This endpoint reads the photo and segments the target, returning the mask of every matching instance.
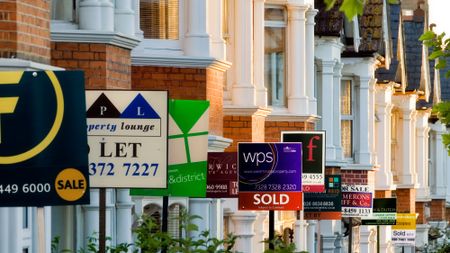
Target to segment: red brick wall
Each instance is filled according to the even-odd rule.
[[[169,90],[169,98],[177,99],[210,100],[210,106],[209,111],[210,115],[209,120],[209,130],[210,134],[222,136],[223,132],[223,86],[225,82],[225,72],[214,69],[187,68],[165,67],[142,66],[132,66],[132,86],[134,89],[153,90]]]
[[[78,69],[85,71],[86,88],[93,89],[129,89],[131,86],[131,63],[130,50],[107,44],[87,43],[61,42],[51,42],[52,50],[51,55],[52,65],[72,70]]]
[[[137,89],[168,90],[170,98],[177,99],[207,100],[207,84],[206,69],[188,68],[164,67],[142,66],[132,66],[132,88]]]
[[[281,131],[299,131],[314,130],[314,126],[315,127],[313,123],[303,122],[281,121],[266,121],[265,124],[265,141],[268,142],[277,142],[281,141]]]
[[[392,191],[388,190],[376,190],[375,193],[375,198],[391,198],[392,196]]]
[[[223,120],[224,130],[223,135],[225,138],[229,138],[233,140],[233,143],[225,150],[228,152],[233,152],[237,151],[237,142],[264,142],[264,130],[265,118],[262,116],[257,116],[253,115],[249,116],[232,116],[226,115]]]
[[[0,58],[16,58],[35,61],[46,64],[50,63],[50,1],[46,0],[5,0],[0,2]]]
[[[415,205],[415,197],[416,193],[415,189],[398,189],[396,190],[397,204],[397,213],[414,213],[416,212]]]
[[[446,221],[450,223],[450,208],[446,208]]]
[[[439,199],[434,199],[431,201],[430,212],[430,221],[441,221],[446,219],[446,213],[445,200]]]
[[[417,220],[416,221],[417,224],[426,224],[427,222],[426,217],[424,215],[425,208],[426,202],[416,202],[415,209],[416,207],[416,213],[420,214],[419,215]]]
[[[367,185],[369,182],[369,172],[366,170],[341,170],[342,182],[342,184],[355,185]]]

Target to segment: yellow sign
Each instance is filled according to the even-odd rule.
[[[393,224],[392,229],[397,230],[415,230],[416,228],[416,219],[417,217],[415,213],[397,213],[396,225],[394,225]]]
[[[67,201],[75,201],[79,199],[83,196],[87,189],[87,181],[83,174],[79,170],[72,168],[66,168],[59,173],[56,178],[55,182],[55,186],[57,194],[63,199]]]

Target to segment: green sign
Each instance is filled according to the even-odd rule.
[[[86,128],[84,79],[82,71],[31,71],[29,72],[0,72],[0,206],[37,206],[52,205],[85,204],[89,203],[88,172],[88,156]]]
[[[207,162],[208,140],[208,128],[209,116],[208,111],[209,105],[209,101],[193,100],[171,100],[169,103],[169,149],[168,153],[169,157],[168,176],[168,189],[131,189],[131,195],[150,196],[171,196],[194,197],[206,197]]]

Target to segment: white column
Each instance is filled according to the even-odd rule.
[[[394,247],[391,242],[392,232],[392,227],[390,226],[381,226],[379,227],[380,239],[380,252],[393,253],[394,251]]]
[[[99,189],[91,189],[90,192],[90,204],[88,205],[84,205],[82,206],[84,210],[84,228],[83,241],[84,241],[83,245],[86,246],[87,244],[87,237],[91,236],[95,233],[99,233]]]
[[[370,164],[377,164],[376,142],[375,133],[375,91],[376,79],[372,78],[371,77],[369,84],[369,115],[369,119],[368,123],[369,125],[368,129],[369,135],[369,150],[371,157]]]
[[[135,36],[142,39],[143,37],[143,32],[140,28],[140,0],[133,0],[133,8],[135,15],[134,14],[135,19],[134,22],[135,26],[134,30],[135,32]]]
[[[234,250],[237,252],[245,252],[247,253],[254,252],[254,246],[252,242],[255,235],[254,230],[254,226],[257,215],[253,212],[249,211],[240,211],[230,215],[234,225],[234,235],[238,237],[235,244]]]
[[[447,187],[446,188],[447,183],[445,175],[447,175],[446,171],[447,169],[445,161],[448,155],[446,150],[442,142],[442,134],[444,134],[446,130],[444,125],[438,121],[434,124],[430,125],[432,130],[431,133],[432,137],[431,150],[430,150],[432,157],[432,167],[430,173],[430,178],[431,194],[433,199],[440,199],[445,198]]]
[[[22,208],[16,207],[11,207],[10,209],[9,207],[8,223],[2,223],[4,224],[8,224],[9,222],[9,228],[8,232],[9,236],[9,252],[13,253],[17,253],[22,252],[22,237],[23,239],[22,230],[22,219],[23,213]],[[8,227],[8,225],[5,226]]]
[[[235,81],[232,86],[232,104],[242,106],[256,106],[256,101],[255,89],[253,79],[253,4],[252,0],[234,0],[234,7],[235,17],[234,36],[235,51],[234,58],[234,65],[233,69],[235,72]]]
[[[210,229],[209,227],[211,237],[216,237],[214,238],[222,239],[224,238],[223,231],[224,228],[223,223],[223,208],[222,203],[225,199],[211,199],[211,203],[210,210],[211,213],[210,218],[211,216],[210,223]]]
[[[52,221],[51,217],[52,217],[51,207],[50,206],[46,206],[45,208],[44,206],[44,215],[45,221],[44,219],[45,229],[45,244],[46,252],[51,252],[51,242],[53,238],[52,237],[51,229],[52,225],[51,221]],[[20,211],[20,221],[22,218],[21,216],[22,214]],[[20,230],[22,230],[22,226],[20,226]]]
[[[294,223],[294,242],[296,245],[296,250],[299,251],[306,251],[307,249],[307,227],[308,225],[306,221],[302,219],[300,220],[296,220]]]
[[[198,237],[200,233],[200,232],[205,231],[210,229],[211,220],[210,219],[210,207],[212,200],[213,199],[207,198],[190,198],[189,201],[189,213],[193,215],[197,215],[203,218],[201,219],[197,219],[193,220],[193,224],[194,222],[198,227],[198,231],[194,231],[190,233],[191,238],[192,237]]]
[[[254,27],[254,81],[256,88],[256,105],[262,107],[267,107],[267,90],[265,86],[264,73],[264,24],[264,10],[265,12],[264,4],[265,0],[254,0],[254,15],[253,19]]]
[[[375,253],[374,249],[374,247],[376,251],[376,229],[372,226],[360,226],[360,252],[363,253]]]
[[[307,251],[310,253],[314,253],[316,252],[315,245],[315,236],[317,221],[315,220],[308,220],[307,235]]]
[[[126,35],[134,36],[135,32],[135,13],[133,10],[133,6],[132,0],[121,0],[119,1],[115,1],[115,8],[114,25],[115,31],[122,33]]]
[[[217,59],[224,60],[226,56],[226,46],[225,41],[223,38],[223,21],[224,19],[223,0],[218,0],[214,1],[208,1],[209,16],[207,17],[210,19],[205,22],[209,22],[210,27],[209,31],[211,35],[211,56]]]
[[[111,0],[100,0],[101,6],[101,30],[104,31],[114,31],[114,6]],[[119,0],[122,1],[124,0]]]
[[[431,226],[428,224],[417,224],[416,227],[416,240],[415,245],[418,247],[422,247],[426,244],[428,244],[428,233]]]
[[[129,193],[129,189],[116,189],[116,213],[117,227],[116,240],[117,244],[122,243],[127,243],[131,244],[133,242],[131,229],[132,225],[132,208],[134,204]]]
[[[101,4],[99,0],[82,0],[79,5],[79,25],[80,29],[85,30],[101,30],[102,26],[102,15],[101,11],[102,9]]]
[[[326,142],[326,161],[334,161],[336,157],[335,148],[333,141],[334,132],[339,130],[334,128],[333,120],[335,112],[334,109],[334,96],[329,96],[330,92],[334,91],[334,67],[336,63],[335,61],[323,61],[319,61],[319,66],[321,70],[319,73],[321,76],[321,89],[320,89],[322,101],[321,102],[321,114],[322,118],[321,121],[322,129],[326,131],[327,135]]]
[[[340,227],[341,225],[341,221],[329,220],[322,220],[320,221],[319,222],[320,226],[321,248],[322,252],[325,253],[334,253],[335,251],[336,245],[335,247],[336,239],[338,238],[337,234],[340,234],[341,229]]]
[[[416,95],[399,95],[393,97],[394,105],[400,109],[400,118],[398,122],[398,127],[397,132],[399,148],[392,152],[398,152],[396,156],[399,158],[396,164],[399,182],[398,186],[405,187],[414,187],[417,182],[417,177],[415,163],[415,141],[416,133],[415,135],[416,105]]]
[[[376,141],[377,141],[376,150],[378,157],[379,170],[375,174],[376,178],[375,183],[375,190],[390,190],[395,189],[393,183],[393,175],[391,169],[391,148],[391,112],[393,107],[391,101],[393,90],[391,86],[378,86],[376,93],[376,113],[379,119],[376,125],[376,131],[378,135]]]
[[[308,113],[313,115],[317,114],[317,100],[314,93],[315,84],[314,79],[315,79],[314,62],[314,24],[315,26],[314,18],[317,14],[318,10],[310,8],[306,13],[306,36],[305,40],[306,62],[305,64],[306,68],[306,81],[307,97],[309,98]]]
[[[357,122],[359,131],[358,149],[355,153],[355,159],[359,164],[370,165],[372,160],[371,155],[371,147],[369,142],[370,138],[369,124],[370,116],[370,97],[369,90],[372,80],[370,77],[366,77],[360,76],[359,81],[357,92],[359,99],[359,114],[357,118]]]
[[[305,13],[308,7],[304,5],[287,5],[288,13],[288,37],[287,64],[288,104],[288,111],[295,114],[305,114],[308,112],[309,100],[306,93],[306,47],[305,43],[306,27],[306,22]]]
[[[327,140],[328,138],[332,139],[334,150],[334,155],[333,160],[339,161],[343,161],[343,156],[341,140],[341,113],[340,115],[341,109],[341,79],[342,75],[341,73],[343,65],[342,63],[337,62],[334,67],[333,82],[334,83],[332,89],[333,99],[332,101],[334,110],[331,113],[333,118],[332,119],[333,129],[337,130],[333,132],[332,135],[328,135],[327,131]],[[324,97],[325,101],[329,97]]]
[[[268,212],[262,211],[263,212],[258,212],[257,215],[256,221],[254,224],[255,233],[254,240],[254,249],[253,247],[254,252],[264,252],[264,243],[260,243],[265,240],[265,231],[267,231],[265,221],[267,217],[268,219]]]
[[[0,227],[0,238],[2,238],[3,243],[0,243],[0,252],[9,252],[9,240],[10,242],[9,235],[11,234],[9,231],[9,208],[3,207],[1,208],[0,209],[0,224],[4,224],[1,226]]]
[[[417,112],[416,131],[416,171],[418,179],[419,186],[416,192],[416,199],[429,199],[430,195],[428,180],[428,155],[429,150],[428,139],[429,135],[428,134],[430,129],[428,126],[428,119],[430,115],[430,110],[422,110]]]
[[[9,244],[10,240],[9,237],[10,233],[9,232],[9,208],[0,208],[0,224],[4,224],[0,226],[0,238],[2,238],[2,243],[0,243],[0,252],[10,252],[9,249]]]
[[[184,49],[185,54],[189,56],[201,56],[206,57],[210,56],[210,36],[208,33],[208,25],[211,21],[209,20],[208,11],[208,0],[187,0],[187,33],[185,34]]]

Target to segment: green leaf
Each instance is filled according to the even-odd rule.
[[[436,36],[436,34],[432,31],[428,31],[426,32],[419,37],[420,42],[421,41],[434,39]]]
[[[362,0],[344,0],[339,10],[343,12],[345,12],[344,13],[348,20],[351,20],[354,16],[363,14],[363,9],[364,5]]]
[[[445,74],[445,78],[447,79],[450,78],[450,70],[448,70]]]
[[[331,9],[335,4],[336,0],[324,0],[324,2],[326,5],[326,9],[327,11]]]
[[[438,63],[438,64],[435,65],[435,68],[438,69],[442,69],[446,67],[446,60],[444,59],[440,59]]]
[[[446,54],[442,51],[438,50],[439,51],[434,51],[429,57],[429,59],[433,60],[437,58],[445,55]]]

